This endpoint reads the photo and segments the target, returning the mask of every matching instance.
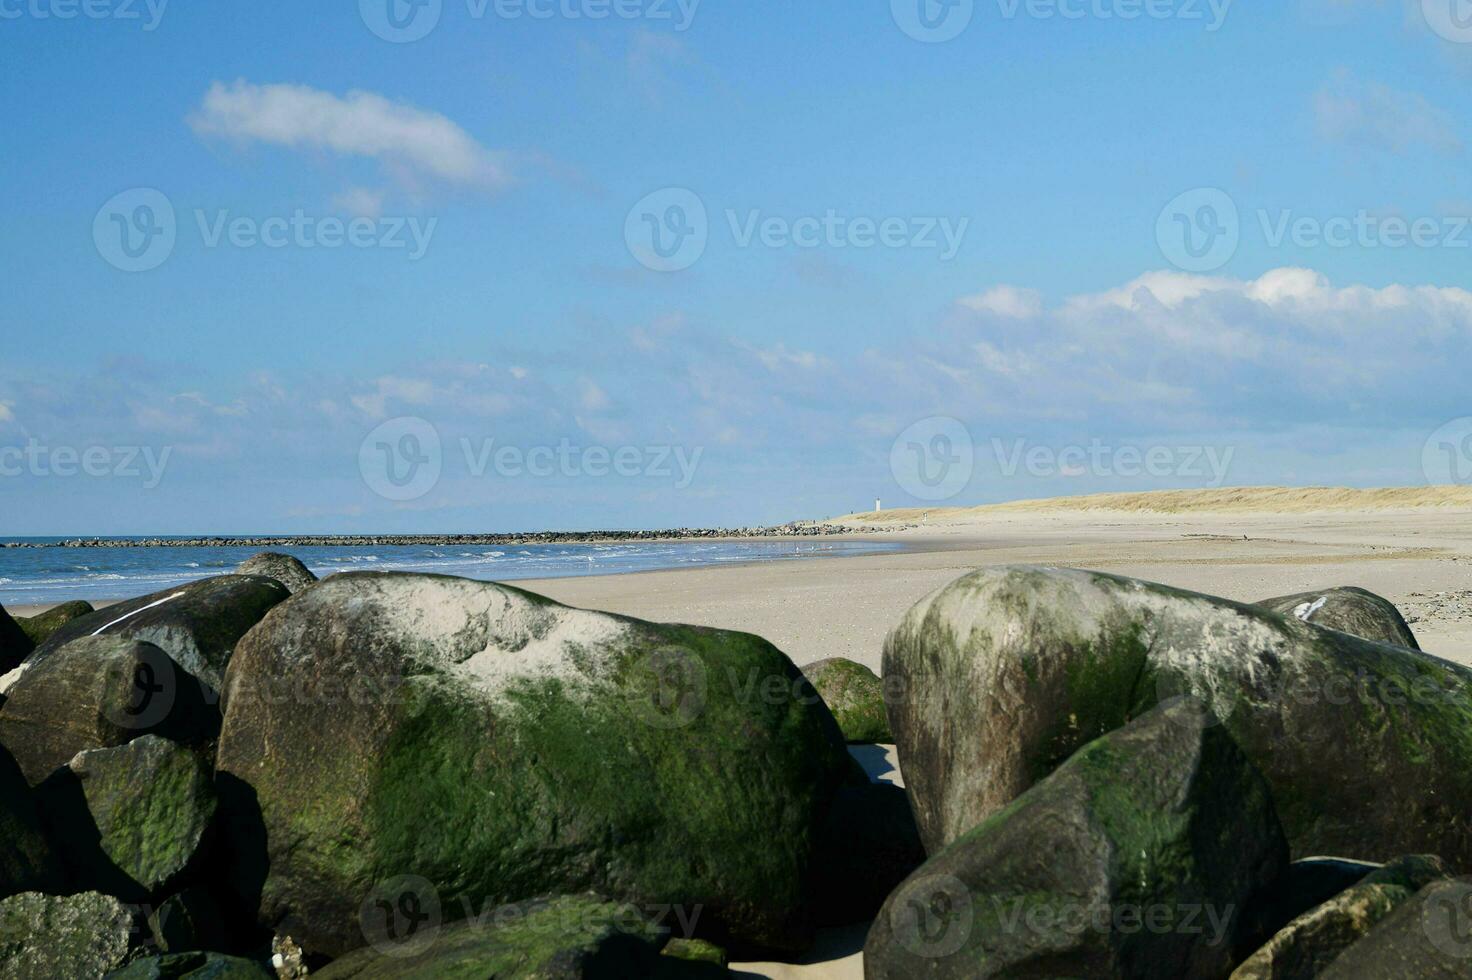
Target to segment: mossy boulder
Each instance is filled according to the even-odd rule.
[[[39,661],[77,638],[98,635],[138,640],[159,646],[185,670],[217,692],[237,641],[272,608],[290,596],[287,587],[274,579],[257,576],[220,576],[169,589],[109,607],[67,623],[35,651],[32,660]]]
[[[15,619],[8,614],[3,607],[0,607],[0,674],[6,673],[18,666],[35,649],[35,644]]]
[[[37,891],[62,891],[65,882],[63,870],[48,841],[32,792],[21,770],[11,755],[0,746],[0,899],[22,892]]]
[[[1410,627],[1396,606],[1385,598],[1358,587],[1340,587],[1317,592],[1309,592],[1263,600],[1255,605],[1281,615],[1293,617],[1320,627],[1347,633],[1375,642],[1420,649],[1419,643]]]
[[[28,892],[0,901],[0,978],[11,980],[49,980],[53,978],[98,978],[125,965],[133,950],[134,913],[115,898],[93,892],[60,897]]]
[[[269,552],[265,552],[246,560],[235,571],[235,575],[254,576],[262,576],[274,579],[284,585],[290,593],[295,594],[318,582],[318,577],[313,573],[299,560],[291,555]]]
[[[1443,863],[1435,856],[1410,856],[1390,863],[1372,872],[1358,883],[1295,919],[1234,971],[1230,980],[1313,980],[1342,952],[1362,937],[1399,905],[1430,883],[1450,877]]]
[[[43,656],[27,661],[9,681],[4,704],[0,706],[0,744],[12,751],[32,786],[72,759],[78,752],[121,745],[143,734],[158,734],[188,745],[204,746],[217,736],[221,717],[210,693],[167,654],[152,644],[119,637],[101,636],[79,638]]]
[[[935,855],[890,896],[871,929],[864,951],[867,980],[902,980],[922,976],[938,980],[1000,977],[1223,978],[1237,958],[1245,903],[1287,869],[1287,845],[1273,810],[1266,782],[1220,726],[1201,726],[1199,705],[1177,698],[1079,750],[1052,774]]]
[[[399,932],[396,939],[381,936],[377,945],[349,954],[311,975],[322,980],[437,980],[442,977],[492,977],[502,980],[575,980],[586,978],[651,978],[675,967],[658,955],[665,936],[633,906],[605,901],[595,896],[569,896],[508,905],[489,910],[481,920],[447,927],[427,923],[418,933]]]
[[[210,768],[197,753],[157,736],[147,735],[122,746],[83,752],[41,784],[36,793],[40,810],[55,840],[67,842],[63,856],[73,881],[133,902],[143,902],[162,895],[201,863],[217,804]]]
[[[252,960],[210,952],[191,951],[182,953],[146,957],[134,961],[124,968],[108,975],[107,980],[276,980],[276,975],[263,964]]]
[[[810,664],[801,669],[833,714],[846,740],[851,743],[890,743],[892,739],[886,713],[883,682],[872,670],[853,661],[842,658],[830,658]]]
[[[672,958],[689,962],[708,964],[723,968],[729,965],[729,957],[726,950],[705,940],[676,938],[670,940],[663,948],[661,955]]]
[[[1365,936],[1338,956],[1319,976],[1317,980],[1386,980],[1390,978],[1409,980],[1463,980],[1472,975],[1472,877],[1433,882],[1402,903]]]
[[[1005,806],[1090,740],[1137,717],[1166,697],[1190,693],[1206,703],[1209,720],[1224,726],[1267,779],[1295,856],[1343,854],[1382,862],[1409,853],[1440,853],[1454,869],[1472,864],[1472,670],[1407,648],[1378,644],[1234,602],[1102,573],[1042,567],[997,567],[974,572],[931,595],[910,610],[887,640],[883,663],[901,696],[890,699],[890,716],[906,783],[928,853],[933,853]]]
[[[259,902],[262,924],[293,936],[309,951],[337,956],[361,944],[359,906],[386,878],[410,873],[430,883],[451,911],[592,889],[621,901],[698,909],[704,937],[756,949],[802,949],[812,937],[804,896],[817,834],[835,790],[853,771],[836,723],[794,665],[769,643],[748,634],[645,622],[570,608],[512,587],[438,576],[348,573],[331,577],[279,607],[241,641],[229,669],[217,761],[221,776],[248,786],[266,842]]]
[[[57,605],[42,613],[29,617],[18,618],[16,622],[35,645],[41,645],[57,631],[68,623],[96,611],[90,603],[85,601],[73,601]]]

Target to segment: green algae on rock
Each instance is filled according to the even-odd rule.
[[[886,714],[884,686],[880,678],[865,666],[843,658],[830,658],[803,666],[802,671],[833,714],[846,740],[852,744],[889,743],[892,738]]]
[[[1202,726],[1199,706],[1178,698],[1080,749],[1052,774],[935,855],[891,895],[872,927],[864,950],[867,980],[907,980],[918,975],[942,980],[1021,976],[1113,977],[1122,979],[1225,978],[1238,954],[1246,902],[1287,868],[1287,845],[1273,810],[1266,782],[1220,726]]]
[[[1410,853],[1440,853],[1452,867],[1472,866],[1472,670],[1407,648],[1378,644],[1238,603],[1102,573],[1025,566],[981,569],[932,594],[911,609],[887,640],[883,663],[903,696],[891,699],[890,712],[906,783],[928,853],[934,853],[1014,799],[1084,743],[1123,724],[1170,695],[1191,694],[1207,704],[1210,719],[1224,726],[1272,785],[1274,802],[1296,856],[1338,853],[1380,862]]]
[[[37,647],[43,643],[69,622],[96,611],[92,605],[85,601],[72,601],[55,606],[47,611],[31,617],[19,618],[15,621]]]
[[[439,576],[350,573],[331,577],[272,611],[239,645],[229,671],[217,763],[222,776],[248,785],[265,832],[268,870],[259,890],[261,923],[292,935],[308,950],[337,956],[361,944],[360,905],[387,876],[415,875],[429,883],[451,913],[590,888],[620,901],[701,909],[701,935],[735,947],[801,950],[812,936],[804,899],[817,833],[833,794],[853,768],[836,724],[793,664],[769,643],[748,634],[645,622],[570,608],[511,587]]]

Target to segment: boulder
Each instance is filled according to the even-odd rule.
[[[0,606],[0,675],[9,672],[21,663],[34,650],[35,645],[19,624]]]
[[[1410,627],[1396,606],[1388,600],[1369,591],[1355,587],[1342,587],[1263,600],[1255,605],[1281,615],[1293,617],[1320,627],[1347,633],[1375,642],[1418,649],[1419,644]]]
[[[124,965],[130,956],[134,923],[132,912],[114,897],[88,892],[61,898],[28,891],[0,901],[0,979],[35,980],[42,978],[98,978]]]
[[[832,712],[846,740],[851,743],[891,743],[892,739],[886,715],[884,686],[880,678],[865,666],[843,658],[831,658],[803,666],[802,671]]]
[[[815,837],[833,794],[853,769],[836,723],[794,665],[770,644],[752,635],[653,623],[573,609],[507,586],[439,576],[358,573],[332,576],[275,610],[241,642],[229,669],[217,761],[221,777],[246,786],[266,841],[259,895],[262,924],[293,936],[307,951],[337,956],[361,944],[357,912],[386,869],[423,878],[461,910],[593,888],[618,900],[700,908],[706,938],[750,949],[802,949],[812,937],[804,900]]]
[[[200,863],[217,804],[210,769],[197,753],[157,736],[146,735],[120,747],[84,751],[42,783],[36,790],[39,808],[54,839],[67,842],[63,856],[73,881],[135,903],[163,894]]]
[[[338,959],[312,976],[324,980],[431,980],[443,976],[493,977],[499,980],[581,980],[585,978],[650,978],[664,966],[659,955],[664,936],[632,906],[608,902],[595,896],[568,896],[504,906],[490,910],[481,920],[444,928],[435,920],[423,920],[416,932],[390,925],[384,933],[371,926],[364,931],[374,936],[376,944]],[[391,906],[380,913],[384,918],[402,914]]]
[[[837,793],[820,836],[814,865],[815,895],[813,904],[821,926],[839,926],[872,920],[888,896],[925,861],[926,855],[904,790],[892,784],[868,783],[842,787]]]
[[[888,637],[884,656],[885,674],[902,694],[888,702],[902,768],[928,854],[935,852],[1016,798],[1084,743],[1140,715],[1164,697],[1197,695],[1264,774],[1296,857],[1340,853],[1383,862],[1408,853],[1440,853],[1452,867],[1472,867],[1472,670],[1410,649],[1382,645],[1229,601],[1096,572],[1038,567],[1000,567],[975,571],[919,602]]]
[[[121,637],[101,636],[79,638],[43,657],[32,658],[7,680],[6,701],[0,707],[0,743],[12,752],[33,786],[82,751],[121,745],[143,734],[159,734],[184,744],[203,745],[218,736],[220,712],[200,683],[162,650],[151,644]]]
[[[1372,872],[1358,883],[1295,919],[1234,971],[1230,980],[1314,980],[1337,956],[1372,929],[1395,908],[1430,883],[1450,877],[1443,863],[1435,856],[1410,856],[1390,863]]]
[[[729,965],[729,956],[725,950],[705,940],[674,938],[667,943],[660,954],[664,956],[695,963],[702,963],[724,968]]]
[[[31,658],[38,661],[74,640],[85,636],[102,635],[137,640],[157,645],[191,674],[218,692],[228,662],[238,640],[272,608],[290,595],[285,586],[276,580],[258,576],[220,576],[173,588],[109,607],[64,625]]]
[[[262,576],[274,579],[284,585],[292,595],[316,583],[319,579],[301,561],[291,555],[269,552],[265,552],[246,560],[235,571],[236,575]]]
[[[1343,952],[1319,976],[1319,980],[1463,980],[1472,975],[1472,878],[1457,878],[1428,885],[1389,914],[1370,933]]]
[[[265,966],[252,960],[215,953],[195,951],[142,958],[134,961],[123,969],[108,975],[108,980],[276,980],[276,975]]]
[[[85,601],[72,601],[55,606],[47,611],[32,617],[16,619],[17,623],[35,645],[41,645],[57,631],[68,623],[96,611],[92,605]]]
[[[10,754],[0,747],[0,898],[31,891],[61,891],[64,883],[63,871],[49,844],[31,791],[22,772]]]
[[[1237,956],[1244,905],[1256,891],[1271,884],[1287,867],[1287,845],[1272,808],[1267,784],[1221,726],[1202,726],[1199,706],[1178,698],[1082,748],[1048,777],[932,857],[889,898],[870,931],[864,952],[867,980],[1015,977],[1225,978]]]

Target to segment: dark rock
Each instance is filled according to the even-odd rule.
[[[191,583],[111,606],[68,623],[35,651],[33,659],[39,661],[79,637],[103,635],[151,642],[170,655],[182,667],[217,692],[236,642],[274,607],[290,595],[285,586],[275,580],[256,576],[222,576]]]
[[[0,901],[0,976],[22,980],[48,980],[52,978],[98,978],[126,964],[131,950],[134,924],[133,913],[114,897],[89,892],[62,898],[27,892]]]
[[[829,707],[849,743],[888,743],[893,741],[886,715],[884,686],[880,678],[865,666],[843,658],[831,658],[810,664],[802,668],[804,674]]]
[[[1257,603],[1259,607],[1321,627],[1347,633],[1375,642],[1420,649],[1417,639],[1401,613],[1393,603],[1369,591],[1354,587],[1344,587],[1263,600]]]
[[[48,842],[31,791],[22,772],[9,753],[0,746],[0,899],[22,892],[63,890],[64,882],[63,871]]]
[[[57,631],[68,623],[96,611],[90,603],[83,601],[74,601],[55,606],[47,611],[32,617],[16,619],[17,623],[35,645],[41,645]]]
[[[1472,878],[1459,878],[1428,885],[1389,914],[1370,933],[1343,952],[1318,976],[1324,980],[1463,980],[1472,975]]]
[[[702,937],[745,948],[802,949],[812,936],[805,901],[815,835],[836,789],[853,767],[835,722],[791,662],[770,644],[747,634],[650,623],[569,608],[507,586],[437,576],[350,574],[329,577],[278,609],[240,643],[229,671],[217,768],[251,789],[268,848],[260,891],[261,923],[291,935],[310,952],[337,956],[360,944],[359,906],[381,882],[382,868],[418,876],[455,901],[450,911],[593,887],[618,900],[701,908]]]
[[[192,887],[166,899],[148,914],[147,924],[155,946],[163,952],[210,950],[224,950],[230,948],[231,940],[224,925],[224,916],[219,905],[205,887]]]
[[[0,606],[0,675],[5,674],[20,664],[34,650],[35,645],[19,624]]]
[[[1235,962],[1244,903],[1287,868],[1287,848],[1264,781],[1221,726],[1201,726],[1200,706],[1179,698],[1088,745],[1012,803],[935,855],[891,896],[872,927],[864,950],[867,980],[1011,977],[1222,978]]]
[[[1276,880],[1250,903],[1248,913],[1249,924],[1245,931],[1257,940],[1250,945],[1262,946],[1295,919],[1321,905],[1359,882],[1383,865],[1337,858],[1325,857],[1299,860],[1291,863],[1286,873]]]
[[[662,951],[662,955],[676,959],[725,967],[729,965],[729,956],[724,949],[704,940],[675,938],[669,941]]]
[[[276,980],[276,975],[263,964],[247,959],[210,952],[191,951],[182,953],[148,957],[136,960],[123,969],[108,975],[107,980]]]
[[[664,937],[632,906],[607,902],[592,895],[534,901],[499,907],[489,912],[481,921],[443,928],[436,920],[423,920],[417,931],[364,929],[375,934],[376,945],[349,954],[311,975],[322,980],[430,980],[441,976],[493,977],[499,980],[580,980],[584,978],[646,978],[662,967],[659,951]],[[397,914],[390,910],[378,914],[386,917]]]
[[[43,656],[32,657],[10,680],[5,703],[0,706],[0,744],[11,750],[33,786],[82,751],[121,745],[143,734],[158,734],[184,744],[202,746],[218,736],[220,713],[200,684],[159,647],[126,638],[105,636],[80,638]]]
[[[1366,876],[1363,880],[1295,919],[1235,970],[1230,980],[1314,980],[1337,956],[1372,929],[1395,908],[1431,882],[1451,877],[1441,861],[1433,856],[1410,856],[1390,863]]]
[[[244,575],[262,576],[274,579],[283,584],[293,595],[316,583],[319,579],[301,561],[291,555],[273,552],[264,552],[245,561],[236,569],[235,574]]]
[[[885,673],[901,694],[888,702],[906,783],[929,854],[1008,804],[1085,742],[1138,716],[1164,697],[1189,693],[1208,703],[1210,719],[1223,724],[1272,786],[1275,805],[1296,856],[1343,854],[1384,861],[1409,853],[1440,853],[1453,868],[1472,865],[1472,670],[1407,648],[1377,644],[1229,601],[1095,572],[1015,566],[980,570],[933,594],[911,610],[886,642]]]
[[[866,783],[860,786],[845,786],[838,791],[819,839],[814,865],[815,897],[813,903],[820,926],[837,926],[872,920],[888,896],[925,861],[926,855],[904,790],[891,784]]]
[[[55,840],[67,842],[63,856],[73,881],[136,903],[164,894],[200,862],[217,806],[211,771],[197,753],[157,736],[146,735],[123,746],[82,752],[37,787],[38,806]]]

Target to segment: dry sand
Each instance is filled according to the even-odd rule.
[[[1031,501],[983,508],[910,510],[839,518],[859,537],[904,543],[907,551],[876,555],[515,583],[569,604],[662,621],[676,621],[754,632],[771,640],[800,664],[839,655],[879,668],[884,635],[914,601],[976,567],[1004,563],[1035,563],[1099,569],[1244,601],[1351,584],[1385,595],[1403,609],[1427,652],[1472,665],[1472,487],[1377,490],[1249,488]],[[802,980],[861,979],[864,927],[826,931],[805,964],[734,964],[739,976]],[[858,749],[872,775],[898,782],[893,753]]]

